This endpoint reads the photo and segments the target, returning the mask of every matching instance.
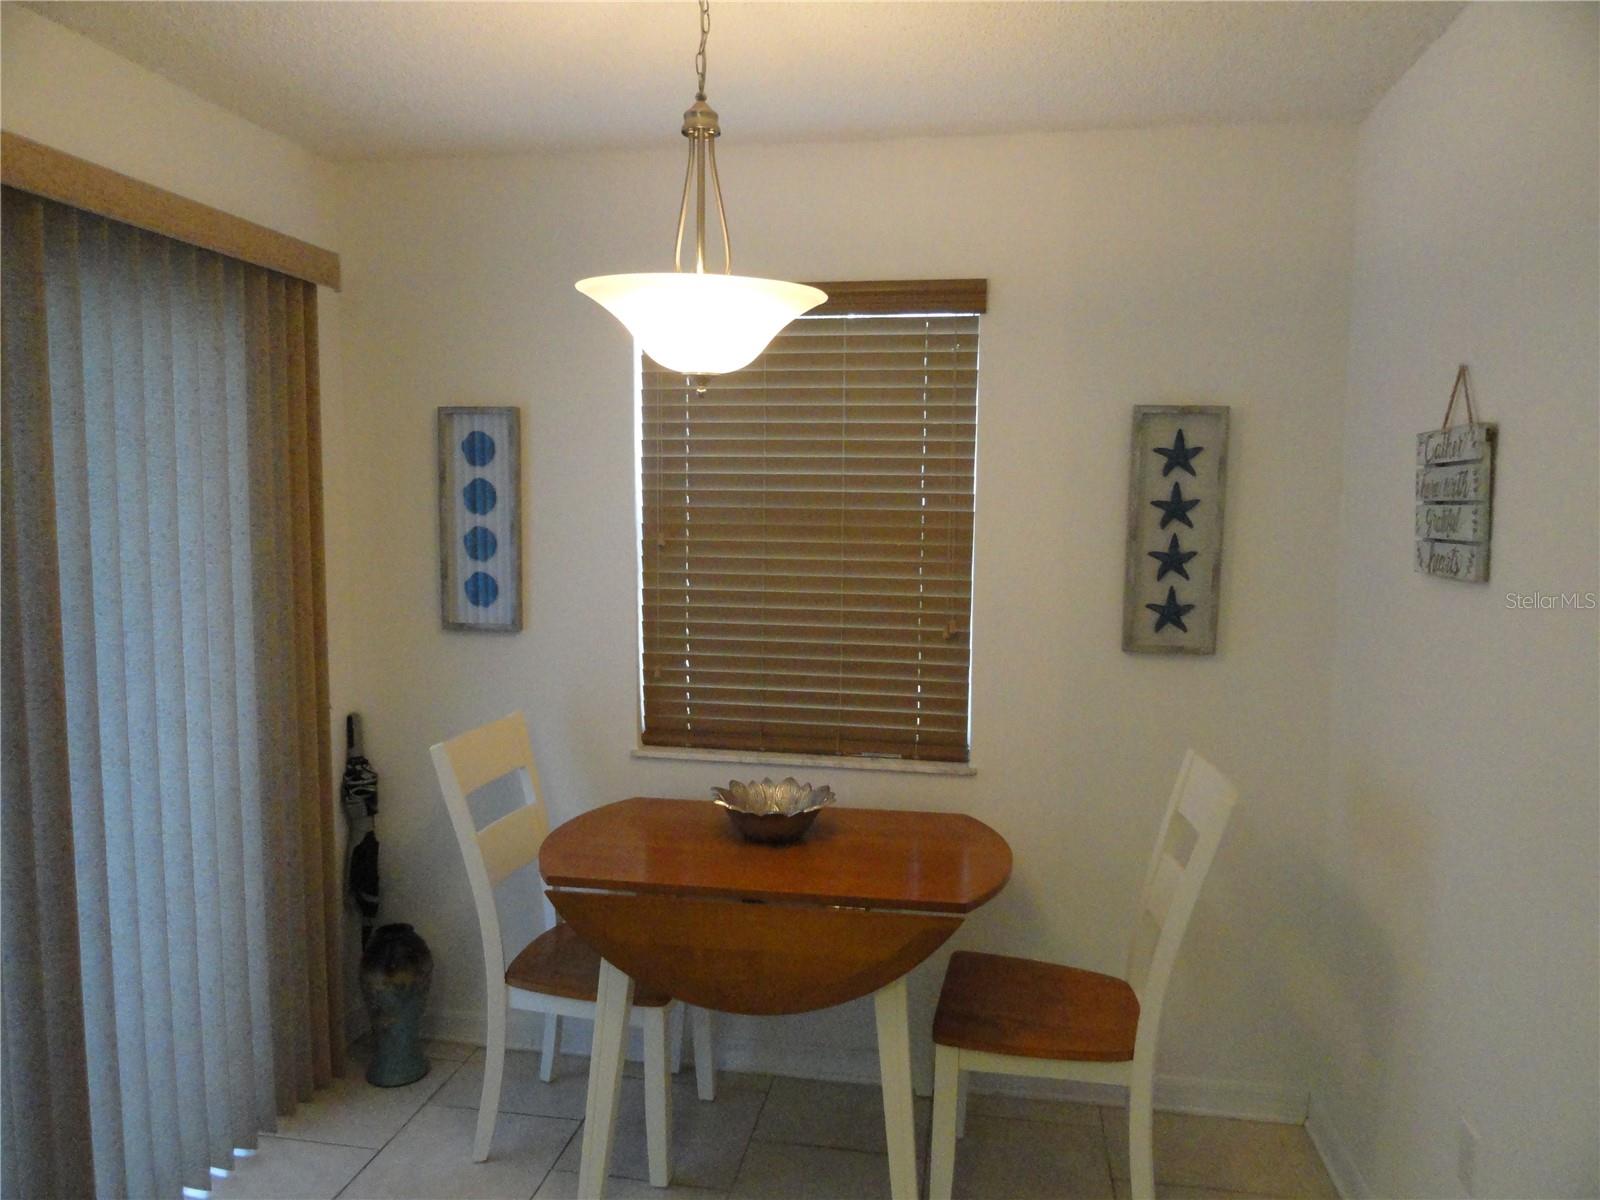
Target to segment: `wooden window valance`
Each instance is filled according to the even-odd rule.
[[[705,390],[645,359],[642,377],[642,510],[643,742],[647,745],[967,762],[979,319],[985,286],[981,281],[824,285],[845,309],[793,321],[749,368],[704,380]]]
[[[339,290],[341,261],[336,253],[165,190],[11,132],[0,133],[0,181],[7,186],[312,283]]]
[[[807,314],[813,317],[831,315],[891,314],[908,312],[982,314],[987,312],[988,281],[982,278],[875,281],[823,281],[810,284],[827,293],[828,299]]]

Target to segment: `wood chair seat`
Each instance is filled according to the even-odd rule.
[[[1020,958],[964,951],[951,956],[935,1015],[933,1042],[965,1050],[1056,1060],[1118,1062],[1133,1059],[1140,1004],[1130,984],[1118,978],[1076,968]]]
[[[518,953],[506,969],[505,980],[509,986],[527,991],[594,1003],[597,997],[601,957],[563,921],[543,932]],[[659,1008],[670,1003],[672,997],[640,987],[635,990],[633,1005],[640,1008]]]

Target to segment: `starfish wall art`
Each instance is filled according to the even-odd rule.
[[[1215,652],[1224,506],[1224,490],[1229,409],[1225,406],[1136,406],[1134,410],[1123,631],[1123,649],[1135,652],[1210,654]]]

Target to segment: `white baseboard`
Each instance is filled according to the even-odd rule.
[[[1374,1195],[1360,1170],[1345,1138],[1329,1112],[1327,1104],[1312,1091],[1306,1123],[1307,1131],[1320,1155],[1339,1194],[1345,1200],[1371,1200]]]
[[[485,1045],[485,1020],[482,1010],[441,1010],[431,1007],[425,1013],[424,1026],[426,1037],[438,1040],[453,1041],[476,1046]],[[538,1044],[534,1036],[538,1031],[535,1026],[531,1034],[522,1028],[522,1022],[529,1015],[512,1009],[508,1014],[507,1041],[511,1049],[537,1049]]]
[[[876,1084],[879,1080],[878,1058],[874,1048],[784,1044],[748,1038],[722,1026],[716,1034],[717,1064],[725,1069],[831,1081]],[[1155,1105],[1159,1110],[1299,1125],[1307,1121],[1306,1089],[1208,1077],[1159,1075],[1155,1087]],[[1125,1092],[1113,1086],[995,1075],[975,1075],[971,1086],[978,1092],[1112,1105],[1125,1105]],[[430,1011],[427,1028],[430,1037],[482,1045],[483,1019],[480,1011]],[[508,1023],[508,1045],[516,1049],[538,1049],[541,1027],[537,1015],[512,1010]],[[563,1050],[578,1054],[588,1054],[591,1028],[587,1022],[575,1021],[563,1025]],[[640,1058],[638,1045],[631,1045],[629,1058]]]
[[[845,1082],[878,1082],[876,1050],[807,1046],[801,1053],[792,1046],[768,1048],[766,1044],[737,1036],[723,1026],[718,1028],[715,1037],[718,1065],[723,1069]],[[482,1046],[484,1039],[483,1015],[476,1010],[429,1010],[425,1025],[427,1037]],[[507,1045],[512,1049],[539,1050],[542,1034],[541,1017],[528,1011],[511,1010],[508,1014]],[[584,1020],[568,1020],[562,1027],[562,1051],[586,1057],[589,1052],[593,1026]],[[631,1032],[627,1057],[638,1062],[642,1056],[637,1030]]]
[[[1304,1124],[1308,1109],[1308,1092],[1306,1088],[1209,1077],[1158,1075],[1155,1081],[1155,1107],[1167,1111],[1296,1125]]]
[[[794,1044],[778,1045],[729,1034],[719,1027],[714,1036],[718,1066],[733,1070],[838,1082],[878,1084],[880,1079],[876,1048],[830,1046],[814,1043],[798,1049]]]
[[[1296,1088],[1209,1077],[1158,1075],[1155,1081],[1154,1107],[1161,1111],[1296,1125],[1304,1123],[1307,1107],[1305,1091]],[[1126,1091],[1114,1085],[1028,1077],[974,1074],[971,1086],[975,1092],[1122,1107],[1126,1105]]]

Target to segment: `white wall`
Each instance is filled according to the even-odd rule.
[[[335,249],[336,225],[330,185],[335,167],[294,143],[216,106],[15,2],[0,4],[0,117],[5,129],[315,244]]]
[[[13,2],[0,4],[0,121],[6,130],[328,249],[339,250],[334,166],[284,138],[228,112]],[[337,765],[342,764],[342,713],[347,710],[350,601],[345,496],[341,476],[331,458],[324,466],[331,702]],[[340,295],[325,287],[318,289],[320,372],[324,443],[330,451],[349,441],[341,400]]]
[[[1596,592],[1597,353],[1597,23],[1594,5],[1473,5],[1396,85],[1362,127],[1359,151],[1328,854],[1321,868],[1322,956],[1301,1007],[1308,1040],[1328,1066],[1314,1096],[1313,1125],[1349,1195],[1459,1196],[1457,1121],[1464,1116],[1478,1133],[1476,1195],[1593,1196],[1600,1190],[1597,941],[1600,881],[1597,759],[1596,612],[1510,609],[1507,593]],[[1490,583],[1473,586],[1421,577],[1411,570],[1414,435],[1438,423],[1457,363],[1470,363],[1479,416],[1499,423]]]
[[[1237,777],[1247,796],[1200,909],[1174,991],[1161,1066],[1185,1101],[1298,1118],[1311,1076],[1302,1039],[1285,1003],[1311,918],[1307,881],[1325,781],[1354,130],[1302,124],[770,147],[723,139],[723,176],[740,270],[799,278],[987,276],[992,296],[982,335],[973,693],[974,778],[813,769],[852,805],[967,810],[1005,834],[1017,854],[1012,884],[961,931],[955,943],[1120,969],[1135,893],[1173,773],[1186,746],[1197,746]],[[631,794],[699,796],[747,767],[636,760],[635,552],[630,347],[619,325],[571,287],[580,276],[666,265],[681,178],[681,140],[666,126],[660,151],[348,165],[342,215],[350,439],[329,471],[346,471],[357,527],[354,703],[368,714],[385,790],[384,881],[393,916],[414,921],[436,949],[434,1013],[446,1029],[480,1029],[481,975],[468,890],[425,754],[428,744],[516,707],[526,709],[555,819]],[[1219,655],[1201,660],[1124,656],[1119,639],[1130,406],[1159,401],[1232,404],[1234,425]],[[515,637],[439,631],[433,408],[450,404],[521,404],[526,434],[527,631]],[[871,1011],[860,1006],[814,1017],[739,1023],[728,1031],[733,1055],[803,1073],[871,1070]],[[914,976],[924,1021],[943,958]]]

